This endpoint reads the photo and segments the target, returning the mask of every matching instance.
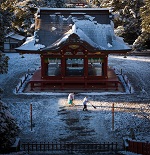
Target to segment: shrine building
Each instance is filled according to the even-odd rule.
[[[41,67],[35,72],[30,80],[30,86],[33,91],[37,86],[42,90],[46,89],[53,90],[90,90],[113,89],[118,90],[118,86],[120,83],[113,69],[109,68],[108,63],[108,54],[127,54],[127,52],[131,51],[130,47],[124,42],[122,38],[118,37],[114,34],[114,27],[112,19],[112,15],[109,9],[95,8],[39,8],[36,15],[35,24],[35,32],[33,37],[27,38],[26,42],[16,49],[19,53],[24,54],[40,54],[41,58]]]

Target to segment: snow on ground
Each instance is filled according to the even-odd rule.
[[[14,91],[20,80],[29,68],[31,72],[40,67],[40,55],[24,55],[26,58],[21,58],[20,54],[12,53],[6,54],[10,57],[9,64],[9,69],[8,74],[0,75],[0,86],[5,90],[2,96],[2,100],[7,103],[10,109],[20,127],[19,137],[21,138],[21,142],[26,142],[30,141],[35,142],[41,141],[54,142],[97,142],[95,143],[104,142],[122,142],[123,137],[128,136],[131,128],[133,128],[137,139],[144,141],[150,141],[150,80],[149,82],[150,74],[149,70],[150,66],[150,57],[144,57],[128,56],[127,58],[123,58],[123,56],[117,56],[113,55],[109,56],[109,67],[116,68],[116,72],[120,72],[121,69],[128,78],[134,90],[132,94],[113,92],[114,93],[107,92],[103,93],[99,92],[83,93],[77,93],[75,96],[75,107],[69,107],[67,103],[67,93],[60,93],[44,92],[40,94],[15,94]],[[89,103],[87,112],[82,112],[82,101],[86,94],[88,95],[89,101],[98,108],[94,109]],[[33,129],[31,132],[30,119],[30,104],[32,104],[33,110]],[[115,107],[115,117],[114,130],[112,130],[112,106],[113,102]]]

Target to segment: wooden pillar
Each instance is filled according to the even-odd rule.
[[[84,77],[87,78],[88,76],[88,59],[87,55],[85,55],[84,60]]]
[[[61,86],[62,91],[64,87],[64,78],[66,75],[66,60],[64,56],[65,55],[62,55],[61,60],[61,77],[62,79]]]
[[[46,77],[48,74],[48,62],[45,61],[45,59],[48,59],[48,56],[41,55],[41,77],[42,79]]]
[[[108,78],[107,72],[108,66],[108,56],[106,55],[104,59],[104,62],[102,66],[103,67],[102,71],[103,69],[103,76],[106,78]]]
[[[87,55],[85,55],[84,60],[84,79],[85,87],[84,85],[85,89],[87,88],[87,84],[88,70],[88,59]]]
[[[45,68],[44,65],[45,67],[44,61],[44,57],[45,56],[41,55],[41,78],[44,78],[45,72]]]
[[[62,78],[65,77],[66,69],[66,61],[64,55],[62,55],[61,60],[61,74]]]
[[[103,77],[105,73],[104,72],[104,67],[105,69],[104,64],[104,62],[102,62],[102,75]]]

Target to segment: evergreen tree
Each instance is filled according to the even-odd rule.
[[[100,7],[107,8],[108,7],[112,7],[112,0],[101,0],[100,3]]]
[[[65,3],[64,4],[64,0],[56,0],[56,8],[62,8],[63,7]]]
[[[1,38],[0,36],[0,44],[1,42],[0,46],[1,45],[4,39],[4,20],[3,15],[1,9],[0,11],[0,34]]]
[[[117,35],[118,35],[124,38],[124,40],[130,44],[134,44],[133,43],[141,33],[141,24],[140,11],[140,7],[143,6],[143,0],[104,0],[101,6],[104,7],[108,6],[113,8],[114,17],[114,22],[117,33]]]
[[[0,37],[1,35],[0,39],[0,43],[2,43],[3,43],[4,39],[4,37],[6,34],[10,32],[10,30],[9,32],[11,25],[11,21],[10,23],[11,19],[11,15],[13,15],[9,12],[11,11],[7,11],[4,9],[0,8]],[[1,44],[0,45],[1,47]]]
[[[140,10],[142,22],[142,32],[145,32],[150,33],[150,1],[149,0],[145,0],[145,5],[143,7],[142,6]]]
[[[150,48],[150,44],[149,46],[150,42],[150,4],[149,0],[145,0],[145,3],[143,7],[141,7],[140,12],[142,22],[141,23],[142,30],[141,30],[142,32],[140,36],[138,36],[138,37],[135,41],[133,45],[134,50],[135,49],[142,50],[146,48]]]
[[[99,0],[93,0],[92,4],[93,2],[93,6],[94,5],[98,7],[100,7],[100,5],[101,1]]]
[[[34,15],[39,7],[63,7],[64,5],[64,0],[30,0],[26,1],[18,0],[14,0],[12,3],[12,0],[2,0],[1,5],[0,3],[0,8],[5,12],[6,18],[9,24],[9,28],[7,32],[8,34],[8,31],[13,31],[17,32],[22,35],[30,36],[32,35],[34,31],[34,26],[33,28],[34,22]]]
[[[1,52],[0,53],[0,74],[2,74],[7,73],[8,69],[8,63],[9,57],[4,54]]]
[[[1,140],[0,149],[0,153],[2,153],[6,151],[8,151],[10,146],[15,143],[15,139],[18,134],[19,130],[19,127],[16,122],[13,116],[9,111],[7,104],[6,104],[0,100],[0,123],[1,121],[0,128],[0,134]]]
[[[0,74],[4,74],[8,72],[8,63],[9,57],[4,54],[0,51]],[[3,93],[3,91],[1,87],[0,89],[0,94],[2,93]],[[1,95],[0,96],[0,100],[1,99]]]

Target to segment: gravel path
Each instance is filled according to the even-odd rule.
[[[133,128],[138,139],[145,141],[146,140],[150,140],[150,123],[150,83],[149,79],[150,75],[149,69],[150,69],[150,57],[142,57],[130,56],[125,59],[121,56],[109,56],[109,66],[116,69],[117,73],[123,68],[123,74],[126,74],[134,90],[133,94],[102,94],[94,93],[89,94],[89,100],[98,108],[94,110],[91,105],[88,106],[89,112],[82,112],[82,100],[86,93],[78,93],[75,97],[75,107],[69,107],[67,104],[67,93],[57,94],[29,94],[31,95],[23,94],[14,94],[15,88],[19,81],[29,68],[32,72],[36,68],[40,67],[40,59],[38,55],[25,55],[25,58],[21,58],[18,54],[6,54],[10,57],[9,66],[9,70],[8,74],[0,75],[0,84],[4,91],[2,97],[2,101],[6,102],[17,121],[20,127],[20,134],[21,142],[36,141],[63,142],[101,142],[117,142],[122,143],[123,136],[129,135],[130,128]],[[112,103],[115,103],[115,131],[112,131],[112,112],[111,114]],[[30,103],[33,107],[33,131],[31,131],[30,124]]]

